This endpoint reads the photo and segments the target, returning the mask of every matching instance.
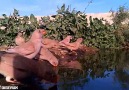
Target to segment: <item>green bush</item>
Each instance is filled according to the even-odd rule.
[[[110,16],[113,16],[113,19],[112,19],[115,25],[121,25],[121,24],[126,22],[127,19],[129,19],[129,12],[128,8],[127,8],[124,6],[120,6],[116,12],[112,11],[112,15]]]
[[[8,16],[4,14],[2,19],[0,19],[0,28],[5,27],[5,28],[0,30],[0,44],[3,45],[15,45],[14,40],[14,39],[19,31],[21,31],[25,32],[25,33],[24,37],[27,38],[30,36],[31,32],[32,32],[37,28],[43,28],[47,30],[47,35],[45,36],[54,39],[60,40],[64,39],[67,35],[69,35],[73,36],[73,40],[74,42],[77,38],[81,37],[84,39],[83,43],[88,46],[100,48],[121,48],[123,44],[124,44],[129,41],[128,34],[128,24],[124,24],[120,23],[127,19],[123,18],[122,19],[123,15],[127,15],[125,11],[121,8],[120,9],[116,14],[113,14],[114,17],[113,18],[114,23],[113,24],[109,24],[106,20],[102,19],[94,18],[91,17],[87,18],[87,15],[79,11],[74,10],[76,9],[70,10],[69,5],[66,9],[65,3],[62,7],[57,10],[57,14],[52,16],[53,18],[52,20],[51,17],[47,16],[45,17],[41,17],[41,21],[37,21],[36,17],[32,14],[29,17],[27,16],[20,17],[20,16],[17,10],[15,8],[12,15]],[[120,18],[121,16],[121,20]]]
[[[117,40],[119,43],[120,44],[126,45],[124,44],[127,42],[129,42],[129,36],[128,38],[129,32],[128,34],[129,30],[129,12],[128,8],[124,6],[120,6],[116,12],[112,12],[112,15],[110,15],[114,18],[112,19],[113,21],[113,25],[117,26],[116,27],[116,33],[115,33]]]
[[[92,20],[92,17],[89,18],[90,22],[88,26],[88,20],[85,14],[80,12],[81,11],[75,11],[74,8],[71,12],[68,6],[66,9],[64,4],[58,11],[57,9],[57,15],[54,16],[55,19],[52,21],[51,22],[50,18],[44,17],[42,19],[45,24],[44,24],[48,30],[48,37],[49,37],[60,40],[64,39],[67,35],[72,35],[74,37],[74,41],[75,40],[80,37],[84,38],[84,44],[87,44],[85,45],[99,48],[111,48],[115,47],[117,42],[116,43],[116,38],[115,33],[114,35],[115,30],[113,26],[114,25],[109,25],[109,24],[105,22],[108,22],[102,19],[94,18]],[[104,24],[105,23],[107,24]]]
[[[113,26],[107,23],[106,22],[104,19],[93,18],[92,20],[92,17],[90,17],[89,20],[90,20],[90,24],[89,29],[86,30],[85,41],[84,43],[89,46],[94,46],[98,48],[115,48],[117,43],[116,41],[116,37],[114,33],[115,31],[115,30]]]
[[[14,42],[14,40],[18,32],[21,31],[25,32],[25,37],[28,37],[30,34],[34,29],[39,27],[38,21],[37,20],[33,14],[30,15],[30,17],[26,16],[20,17],[20,16],[17,10],[15,8],[14,11],[12,15],[8,16],[4,14],[3,15],[2,14],[3,18],[1,18],[0,23],[0,29],[1,27],[0,34],[0,44],[3,45],[12,45],[16,44]]]
[[[70,11],[69,7],[67,8],[66,9],[64,4],[61,8],[62,9],[57,10],[57,15],[54,16],[54,20],[52,21],[51,22],[50,18],[44,17],[42,19],[45,24],[47,29],[48,29],[48,37],[49,37],[60,40],[64,39],[67,35],[72,35],[75,40],[77,38],[83,36],[82,34],[85,29],[87,29],[87,25],[88,25],[86,17],[86,15],[82,14],[79,10],[78,12],[74,10]]]

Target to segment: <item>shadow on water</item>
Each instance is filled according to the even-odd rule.
[[[76,68],[76,69],[64,67],[59,67],[58,70],[58,74],[60,77],[60,78],[57,83],[53,83],[43,82],[33,83],[32,85],[28,86],[24,85],[20,86],[20,89],[22,90],[28,88],[30,88],[27,90],[41,90],[45,89],[54,90],[129,90],[129,51],[115,50],[102,50],[93,55],[88,55],[87,52],[84,56],[79,58],[79,61],[81,65],[82,70]],[[9,83],[6,83],[4,78],[2,77],[0,77],[0,85],[9,85]],[[35,88],[33,87],[38,86]]]

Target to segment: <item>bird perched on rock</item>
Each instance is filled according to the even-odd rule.
[[[44,29],[38,29],[33,32],[29,41],[20,45],[15,47],[15,48],[9,49],[5,52],[13,53],[17,53],[31,59],[35,57],[39,52],[42,46],[42,36],[45,32],[46,33]]]
[[[19,32],[16,37],[15,40],[16,45],[18,45],[18,46],[24,43],[25,43],[25,38],[24,40],[23,33],[21,32]]]
[[[66,38],[59,42],[59,45],[64,46],[66,45],[64,44],[69,44],[71,39],[72,39],[72,36],[68,35]]]
[[[57,66],[58,64],[58,60],[47,48],[43,47],[42,47],[39,53],[38,58],[41,60],[46,60],[50,62],[53,66]]]
[[[73,50],[77,50],[81,44],[83,40],[82,38],[78,38],[75,42],[71,43],[67,43],[66,45],[66,43],[64,44],[66,48],[70,49],[72,51]]]
[[[58,48],[59,46],[58,42],[59,43],[57,40],[53,40],[48,38],[43,38],[42,41],[43,47],[48,48],[48,49],[51,48]]]

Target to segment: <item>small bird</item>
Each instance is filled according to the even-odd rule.
[[[59,42],[59,45],[64,46],[66,45],[64,44],[69,44],[71,39],[72,39],[72,36],[68,35],[66,38]]]
[[[66,43],[64,44],[66,48],[70,49],[71,51],[76,50],[78,49],[81,44],[83,40],[82,38],[78,38],[75,42],[71,43],[67,43],[66,45]]]
[[[35,57],[39,52],[42,46],[42,34],[46,33],[44,29],[38,29],[33,32],[31,37],[29,41],[20,45],[15,47],[16,48],[9,49],[5,52],[13,53],[17,53],[31,59]]]
[[[19,32],[16,37],[15,40],[16,45],[18,45],[18,46],[24,43],[25,43],[25,38],[24,40],[23,33],[21,32]]]
[[[44,59],[48,61],[54,66],[58,66],[58,60],[47,48],[43,47],[42,47],[39,53],[38,59],[39,57],[40,60],[44,60]]]
[[[48,48],[48,49],[51,48],[58,48],[59,46],[58,42],[59,43],[57,40],[53,40],[48,38],[43,38],[42,41],[43,47]]]

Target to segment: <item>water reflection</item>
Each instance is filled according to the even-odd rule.
[[[36,86],[40,87],[38,86],[42,87],[39,89],[43,89],[56,90],[129,90],[129,51],[117,50],[102,50],[97,53],[93,55],[85,54],[84,57],[80,57],[79,60],[79,61],[81,65],[81,70],[79,65],[79,68],[80,69],[73,69],[73,66],[70,67],[71,63],[65,66],[67,67],[63,68],[65,67],[59,67],[58,73],[60,77],[60,78],[56,84],[50,83],[41,83]],[[1,85],[4,84],[6,84],[3,78],[1,80],[0,78]],[[75,63],[75,65],[74,68],[76,65]],[[78,65],[80,64],[76,64]]]
[[[129,90],[129,53],[128,51],[116,50],[102,50],[100,51],[94,55],[87,55],[87,53],[84,57],[80,57],[80,62],[82,65],[82,66],[84,73],[81,73],[77,72],[73,75],[71,75],[74,71],[73,69],[73,72],[71,70],[69,75],[69,70],[66,71],[68,72],[63,72],[65,70],[62,70],[62,71],[63,75],[61,75],[66,82],[64,86],[63,84],[60,88],[62,90],[62,88],[73,90],[107,90]],[[65,77],[69,77],[68,80],[66,80],[67,78]],[[72,82],[75,81],[76,80],[79,82]],[[68,73],[66,74],[64,76],[64,73]],[[71,77],[74,77],[74,79],[72,78]],[[70,82],[72,83],[67,83]],[[79,78],[78,76],[79,74]],[[71,80],[69,79],[71,78]]]

